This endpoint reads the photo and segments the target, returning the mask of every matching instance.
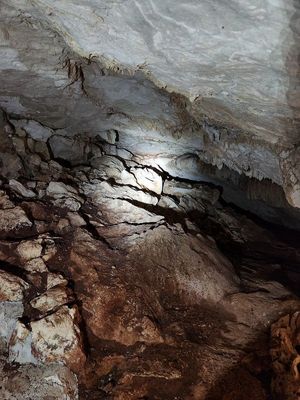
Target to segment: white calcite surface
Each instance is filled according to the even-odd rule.
[[[20,322],[17,323],[16,328],[10,339],[9,346],[9,361],[23,364],[30,363],[36,364],[45,363],[61,362],[78,371],[82,362],[84,362],[84,356],[80,347],[79,334],[79,330],[74,324],[76,310],[63,306],[56,312],[44,318],[37,321],[33,321],[30,325],[30,329]]]
[[[12,298],[15,298],[15,293],[11,293],[14,295],[7,301],[3,301],[1,298],[0,305],[0,349],[1,353],[7,351],[7,345],[12,334],[15,328],[19,318],[23,315],[23,306],[22,301],[13,301]],[[22,296],[18,296],[21,298]],[[16,281],[17,283],[17,278]]]
[[[163,168],[175,176],[179,174],[189,178],[204,175],[200,160],[221,168],[225,166],[241,175],[262,179],[267,178],[284,188],[289,203],[295,207],[300,207],[298,150],[299,122],[299,31],[297,27],[299,8],[294,0],[204,0],[200,2],[196,0],[133,0],[108,2],[104,0],[1,0],[0,28],[0,106],[17,119],[16,126],[35,140],[48,141],[57,157],[65,157],[69,146],[71,163],[76,164],[84,157],[82,144],[71,142],[67,137],[79,135],[84,137],[97,136],[118,146],[119,150],[135,154],[145,165],[150,158],[153,166]],[[174,162],[182,164],[182,156],[187,162],[174,168]]]

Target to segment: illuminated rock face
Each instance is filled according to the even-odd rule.
[[[175,178],[152,166],[148,166],[119,155],[105,154],[106,143],[95,140],[89,143],[90,148],[96,148],[94,155],[75,166],[63,159],[52,160],[34,152],[40,142],[30,138],[26,131],[16,132],[8,140],[11,158],[22,165],[18,179],[2,176],[0,198],[0,276],[1,280],[0,301],[0,371],[4,384],[0,390],[2,398],[25,395],[37,400],[46,392],[56,399],[82,399],[105,398],[136,399],[144,397],[163,399],[183,398],[216,399],[229,393],[232,399],[241,400],[246,387],[247,396],[264,400],[269,397],[269,389],[260,376],[270,375],[269,348],[269,325],[281,316],[299,310],[299,250],[295,231],[272,229],[262,221],[257,221],[226,204],[222,188],[211,183],[189,181]],[[273,379],[274,394],[281,379],[276,369]],[[19,385],[11,385],[11,367],[13,374]],[[237,376],[242,385],[236,385]],[[79,148],[87,146],[79,142]]]
[[[284,333],[293,344],[298,340],[283,315],[297,316],[299,308],[299,178],[298,27],[299,6],[293,0],[261,1],[132,0],[110,2],[99,0],[0,0],[0,356],[1,398],[117,400],[153,399],[216,400],[268,399],[272,390],[274,396],[293,398],[293,390],[299,386],[291,369],[297,356],[297,346],[289,359],[277,333],[284,321]],[[289,385],[279,385],[286,375]],[[277,368],[277,354],[282,366]]]
[[[298,149],[299,115],[299,76],[298,72],[299,34],[297,26],[299,8],[295,0],[251,1],[238,0],[234,2],[186,0],[182,1],[132,0],[121,2],[60,0],[16,1],[1,0],[1,83],[0,106],[20,119],[17,125],[26,129],[33,139],[50,140],[51,148],[56,157],[68,158],[74,165],[85,157],[82,144],[72,142],[69,137],[80,134],[91,137],[98,136],[135,154],[147,165],[147,160],[175,175],[181,173],[186,178],[207,176],[201,161],[261,180],[268,179],[284,188],[288,202],[294,207],[299,207],[299,153]],[[195,161],[182,170],[174,168],[174,162],[183,156]]]

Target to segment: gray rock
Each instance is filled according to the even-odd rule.
[[[18,321],[22,317],[24,308],[22,302],[23,301],[0,301],[0,353],[7,353],[7,346],[10,338],[13,332]]]
[[[163,182],[160,175],[151,169],[147,168],[131,168],[131,170],[130,170],[135,177],[137,182],[139,186],[146,190],[148,190],[161,195]]]
[[[74,139],[57,135],[50,138],[49,143],[52,153],[55,158],[67,161],[75,165],[84,163],[86,160],[85,149],[85,145],[83,141],[75,140]]]
[[[18,181],[14,179],[12,179],[9,181],[9,185],[12,190],[16,193],[20,195],[25,198],[29,198],[28,199],[36,197],[36,195],[32,190],[28,189],[25,187]]]
[[[83,144],[72,137],[103,137],[113,154],[136,155],[142,160],[151,158],[156,165],[164,169],[164,162],[185,154],[194,154],[201,160],[219,167],[224,165],[236,172],[259,180],[265,178],[282,185],[292,206],[299,207],[298,188],[293,180],[298,168],[289,152],[298,141],[299,102],[297,98],[297,44],[300,39],[296,24],[300,13],[293,0],[275,2],[258,0],[252,4],[239,0],[232,7],[220,0],[203,0],[200,5],[194,0],[153,2],[130,0],[125,3],[116,2],[107,6],[105,1],[88,0],[83,5],[73,0],[35,2],[3,1],[1,16],[1,87],[0,106],[16,117],[13,121],[18,131],[23,128],[33,140],[49,141],[56,157],[67,160],[72,164],[85,163],[90,155],[84,151]],[[20,164],[3,170],[13,178],[20,172]],[[283,168],[282,160],[291,161],[290,168]],[[110,40],[117,25],[119,35]],[[4,165],[13,164],[13,160],[3,160]]]
[[[81,363],[85,360],[80,345],[80,334],[75,322],[76,314],[76,309],[63,306],[54,313],[39,320],[31,322],[30,326],[30,330],[22,323],[18,322],[9,343],[9,360],[17,362],[21,364],[31,363],[36,364],[49,364],[55,362],[65,363],[75,369],[79,370]],[[41,307],[47,309],[47,299],[43,298],[43,306],[41,298],[39,302]],[[51,300],[48,297],[48,302]]]
[[[18,127],[19,129],[19,133],[21,129],[22,131],[27,133],[29,137],[35,140],[45,142],[54,134],[53,130],[47,127],[42,125],[36,121],[34,120],[14,120],[13,122],[17,129]]]

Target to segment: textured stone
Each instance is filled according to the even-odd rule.
[[[18,194],[25,198],[32,198],[36,197],[36,194],[31,190],[26,188],[19,182],[13,179],[9,181],[9,185],[12,190]]]
[[[80,185],[85,195],[89,196],[97,203],[102,201],[104,202],[108,202],[108,199],[118,200],[128,200],[135,201],[147,204],[156,205],[158,201],[156,197],[150,194],[140,190],[126,186],[112,186],[106,182],[99,182],[101,183],[90,184],[86,184]]]
[[[294,0],[202,0],[133,0],[108,2],[104,0],[0,0],[0,186],[0,253],[2,300],[0,304],[0,398],[77,399],[77,383],[69,368],[77,372],[81,399],[196,399],[265,400],[273,394],[281,400],[298,390],[298,350],[297,313],[299,309],[299,242],[296,230],[300,230],[299,195],[299,120],[298,77],[299,8]],[[293,316],[272,326],[271,365],[269,350],[269,332],[272,322],[287,314]],[[253,214],[272,223],[267,225]]]
[[[14,207],[16,208],[10,209],[0,210],[0,231],[7,233],[13,232],[17,230],[26,228],[30,228],[32,225],[31,221],[28,219],[24,211],[19,207]]]
[[[22,279],[10,274],[0,270],[0,301],[9,301],[14,302],[21,301],[23,300],[24,292],[29,287],[27,283],[23,280]]]
[[[68,303],[72,299],[68,295],[65,286],[56,286],[51,288],[46,292],[30,301],[30,306],[39,311],[41,314],[45,314],[51,311],[54,311],[64,304]]]
[[[19,244],[17,248],[17,250],[18,254],[22,261],[28,261],[39,258],[41,255],[43,248],[40,240],[37,240],[33,241],[24,241]]]
[[[135,177],[140,187],[158,194],[161,194],[163,182],[161,176],[159,175],[154,171],[148,168],[132,168],[131,171]]]
[[[76,310],[64,306],[51,315],[37,321],[31,322],[29,331],[22,323],[18,323],[17,327],[11,338],[9,345],[9,360],[21,363],[40,363],[63,362],[75,370],[80,370],[84,357],[80,345],[79,332],[74,320],[75,320]]]
[[[48,290],[55,287],[59,285],[62,286],[66,286],[68,283],[68,281],[61,275],[60,274],[48,273],[47,276],[47,288]]]
[[[67,215],[69,221],[71,225],[72,225],[76,227],[85,226],[86,224],[85,220],[77,213],[71,212],[70,211]]]
[[[0,353],[7,353],[7,346],[10,338],[14,330],[19,319],[22,317],[24,308],[21,301],[10,301],[6,302],[2,301],[0,303]],[[22,298],[22,295],[19,296]]]
[[[10,209],[15,207],[14,203],[11,201],[10,200],[7,194],[4,193],[6,192],[1,191],[0,194],[0,209],[4,210],[5,209]]]
[[[72,196],[76,197],[77,193],[77,190],[71,186],[65,184],[61,182],[50,182],[47,188],[47,195],[56,199],[60,199],[60,198],[68,196]]]
[[[36,258],[31,258],[25,263],[24,268],[27,271],[33,273],[40,273],[47,272],[47,268],[42,258],[40,257]],[[40,251],[38,250],[36,253],[37,253]]]
[[[206,185],[196,184],[191,184],[183,182],[179,182],[172,180],[168,180],[164,182],[163,190],[164,194],[172,197],[177,199],[178,205],[181,208],[186,211],[204,210],[206,204],[215,205],[220,197],[220,191],[216,188],[212,188]],[[164,206],[169,205],[170,199],[166,205],[161,202]]]
[[[50,129],[33,120],[18,120],[14,122],[15,127],[20,129],[22,131],[27,133],[32,139],[37,140],[44,142],[48,142],[46,141],[52,136],[54,132]]]
[[[49,144],[52,152],[55,158],[64,160],[68,161],[73,164],[80,164],[86,162],[85,153],[85,143],[82,141],[77,141],[70,138],[66,138],[62,136],[55,135],[49,140]]]
[[[203,1],[200,6],[195,0],[176,2],[168,0],[163,3],[131,0],[125,4],[88,1],[80,5],[74,0],[25,2],[10,2],[3,0],[1,20],[3,27],[1,37],[3,60],[0,66],[2,73],[2,91],[0,103],[5,110],[19,117],[13,122],[18,129],[25,129],[36,140],[49,140],[56,156],[74,164],[86,162],[94,151],[85,152],[85,140],[77,140],[78,135],[90,136],[119,145],[114,154],[136,154],[142,162],[152,158],[153,165],[177,174],[170,164],[178,157],[192,156],[221,168],[226,167],[242,175],[259,179],[267,178],[283,186],[291,205],[298,207],[298,202],[290,174],[281,166],[284,159],[292,162],[294,147],[297,143],[299,104],[297,97],[297,46],[299,35],[296,26],[298,10],[293,0],[272,2],[257,0],[254,4],[237,0],[234,7],[218,2]],[[3,164],[10,163],[10,174],[18,174],[22,166],[8,154]],[[193,171],[200,179],[203,170]],[[83,16],[79,22],[73,13]],[[297,171],[297,165],[292,165],[292,171]],[[16,86],[16,80],[23,83]],[[87,139],[86,146],[91,149]]]
[[[298,348],[299,350],[300,338],[300,330],[299,311],[291,315],[286,315],[273,324],[271,328],[271,348],[272,366],[274,373],[272,384],[272,392],[275,399],[282,399],[291,400],[297,398],[300,388],[299,370],[300,358]]]
[[[14,366],[13,372],[8,375],[6,371],[10,370],[10,366],[3,360],[0,361],[0,376],[1,382],[0,395],[3,400],[10,400],[25,399],[36,400],[47,399],[78,400],[78,388],[76,376],[67,367],[60,365],[39,366],[29,365],[22,365]]]
[[[55,199],[54,204],[60,207],[63,207],[68,209],[71,211],[75,212],[79,210],[83,201],[74,188],[61,182],[50,182],[46,190],[46,195]]]

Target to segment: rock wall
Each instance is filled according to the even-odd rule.
[[[298,358],[299,262],[299,183],[298,26],[299,5],[293,0],[219,1],[155,1],[0,0],[0,374],[1,378],[0,397],[6,400],[23,399],[205,400],[290,399],[299,388]]]
[[[267,399],[270,392],[272,365],[269,353],[269,324],[284,314],[299,310],[299,270],[298,233],[263,223],[226,204],[221,188],[209,183],[177,179],[150,165],[146,166],[127,157],[129,153],[107,142],[57,141],[47,127],[22,120],[9,120],[4,117],[2,135],[11,130],[2,142],[2,155],[8,157],[3,165],[0,198],[0,344],[0,373],[4,381],[0,393],[4,399],[21,398],[24,392],[29,399],[37,400],[50,393],[54,399],[139,399],[145,397],[153,399],[225,399],[228,392],[232,399],[240,400],[245,393],[253,398]],[[32,139],[37,131],[45,141]],[[11,369],[18,384],[13,385],[11,380]],[[236,377],[244,384],[236,387]],[[70,151],[62,150],[68,144]],[[105,153],[106,148],[116,152]]]
[[[188,169],[184,168],[185,178],[205,175],[201,161],[221,168],[225,166],[239,174],[261,180],[266,178],[283,187],[288,201],[294,208],[299,206],[298,133],[299,129],[298,72],[299,34],[297,28],[299,9],[295,0],[261,1],[202,1],[200,6],[195,0],[180,2],[134,1],[119,2],[67,1],[1,1],[1,84],[0,105],[9,113],[21,118],[37,121],[55,130],[58,135],[71,136],[82,134],[86,136],[107,138],[112,130],[118,130],[119,145],[171,173],[177,174],[169,164],[184,157],[192,158]]]

